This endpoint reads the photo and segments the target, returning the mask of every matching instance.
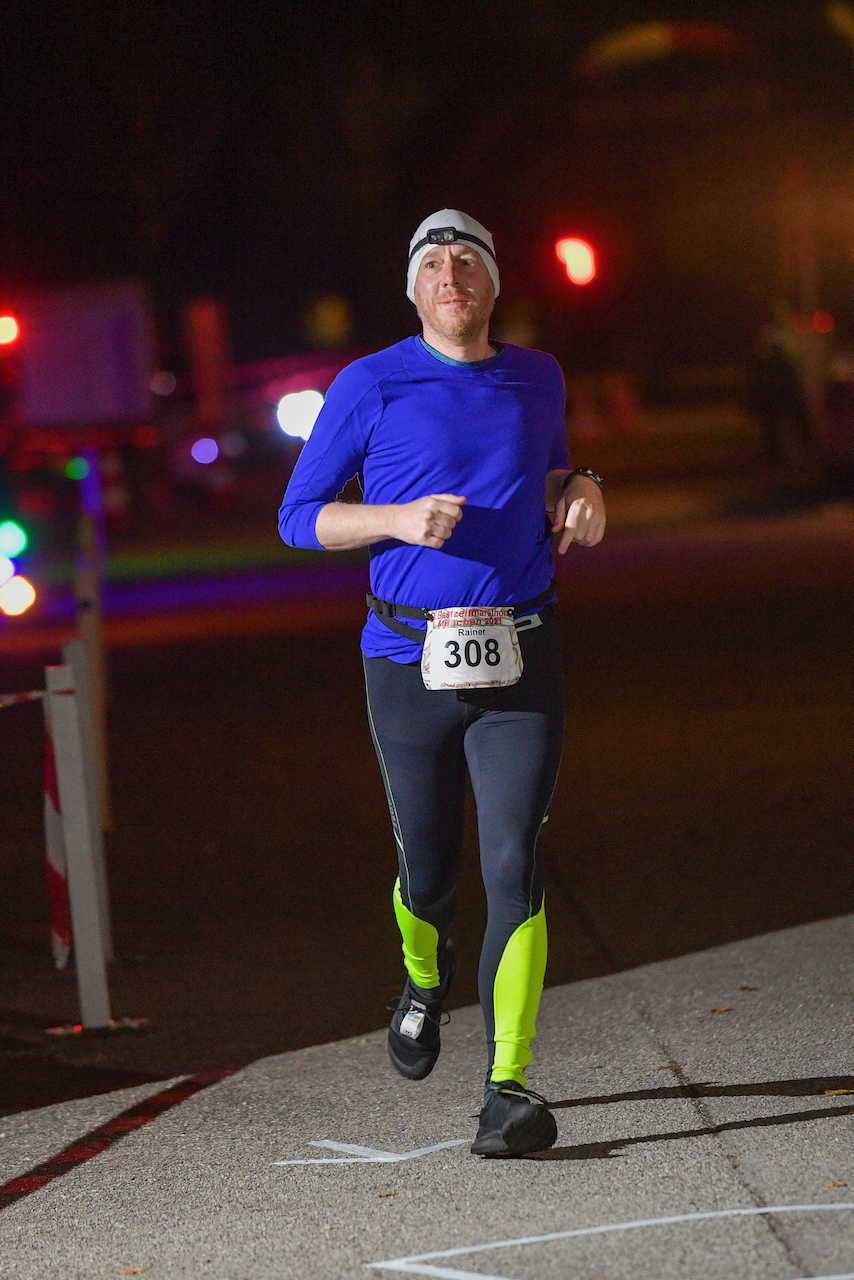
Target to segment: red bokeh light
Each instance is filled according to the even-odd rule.
[[[821,310],[817,310],[812,317],[812,326],[816,332],[824,334],[832,332],[835,327],[835,321],[831,315],[825,311]]]
[[[18,321],[12,316],[7,314],[5,315],[0,315],[0,345],[9,345],[17,340],[20,331]]]
[[[589,283],[596,276],[596,267],[595,256],[593,249],[588,242],[578,238],[565,238],[558,241],[555,246],[555,251],[558,258],[564,263],[568,279],[574,284],[581,285]]]

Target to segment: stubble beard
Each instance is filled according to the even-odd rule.
[[[423,325],[448,341],[464,344],[477,337],[489,320],[494,306],[494,298],[485,299],[479,303],[465,294],[457,294],[471,303],[463,313],[443,314],[440,305],[432,301],[422,301],[417,310]]]

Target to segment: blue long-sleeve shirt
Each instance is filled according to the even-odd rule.
[[[382,599],[413,607],[440,608],[458,605],[510,605],[540,596],[552,577],[551,537],[543,499],[547,472],[569,466],[565,437],[565,390],[560,366],[548,354],[506,344],[493,359],[471,366],[451,364],[435,356],[416,336],[348,365],[336,378],[291,477],[279,514],[279,532],[288,545],[323,550],[314,530],[319,510],[335,499],[349,479],[358,474],[366,504],[406,503],[437,492],[466,496],[462,518],[440,551],[389,539],[370,546],[371,590]],[[421,657],[420,645],[394,633],[371,612],[361,636],[364,654],[412,663]]]

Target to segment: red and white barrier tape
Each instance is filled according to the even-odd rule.
[[[56,967],[61,969],[66,966],[71,948],[71,926],[66,867],[65,847],[57,780],[55,759],[49,712],[49,703],[45,702],[45,726],[46,730],[44,772],[44,814],[46,849],[46,861],[45,866],[50,915],[51,943]],[[0,695],[0,708],[47,698],[46,689]]]
[[[50,914],[51,944],[56,967],[61,970],[66,966],[71,948],[71,923],[68,891],[65,843],[57,778],[55,757],[48,702],[44,702],[45,722],[44,818],[46,849],[45,868]]]
[[[45,689],[25,692],[8,694],[0,694],[0,708],[17,705],[34,700],[43,699],[46,695]]]

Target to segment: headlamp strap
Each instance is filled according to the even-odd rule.
[[[486,251],[495,262],[495,254],[488,244],[480,238],[465,231],[450,226],[429,229],[424,237],[414,246],[409,255],[409,263],[417,252],[428,244],[442,245],[457,242],[464,242],[473,244]]]

